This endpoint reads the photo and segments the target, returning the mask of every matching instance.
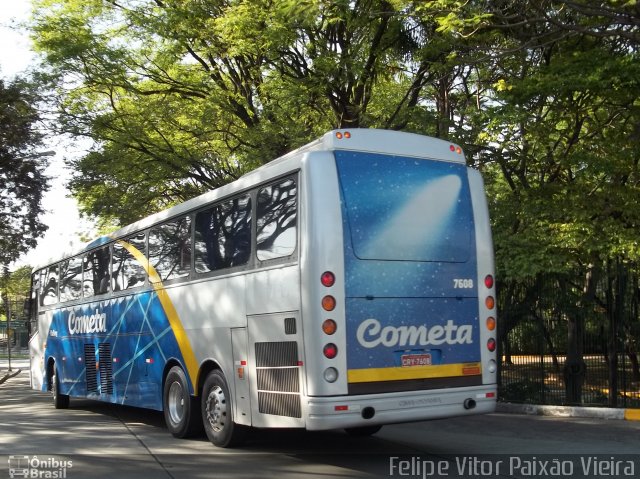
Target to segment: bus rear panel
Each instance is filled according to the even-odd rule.
[[[331,205],[326,196],[311,199],[339,210],[341,221],[341,255],[324,252],[328,260],[324,265],[316,264],[307,280],[317,286],[316,303],[327,295],[336,296],[338,307],[330,311],[315,308],[317,325],[329,320],[336,322],[335,332],[322,335],[323,372],[311,367],[315,376],[328,377],[334,382],[320,386],[314,380],[309,388],[307,429],[361,426],[491,412],[495,409],[496,392],[494,271],[490,228],[482,181],[478,173],[465,165],[462,158],[451,161],[430,159],[429,151],[416,152],[416,157],[337,149],[330,164],[324,158],[322,173],[315,171],[310,176],[324,183],[331,177],[338,183],[339,203]],[[323,267],[338,271],[336,284],[328,288],[319,282]],[[317,225],[330,250],[338,245],[327,237],[338,235],[338,231]],[[311,340],[307,340],[307,354],[318,357],[319,351],[310,354]]]

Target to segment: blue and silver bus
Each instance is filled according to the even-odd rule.
[[[462,148],[449,142],[414,134],[371,129],[333,130],[317,140],[267,164],[225,186],[141,220],[34,269],[32,293],[31,384],[34,389],[52,392],[55,408],[68,408],[70,397],[88,398],[163,411],[169,431],[178,438],[205,432],[213,444],[223,447],[239,444],[248,428],[296,427],[311,430],[344,429],[354,435],[373,434],[386,424],[492,412],[496,401],[496,321],[493,248],[486,200],[481,174],[466,165]]]

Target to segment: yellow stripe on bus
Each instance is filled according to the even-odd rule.
[[[405,367],[374,368],[364,369],[354,369],[348,370],[348,383],[354,383],[384,381],[439,378],[477,375],[481,375],[481,368],[480,363],[461,363],[459,364],[437,365]]]
[[[178,314],[168,294],[162,284],[160,276],[141,251],[132,245],[122,240],[117,240],[121,245],[134,256],[135,259],[140,263],[147,273],[150,283],[155,290],[162,307],[167,317],[174,334],[185,363],[186,368],[194,389],[194,394],[198,395],[197,386],[198,368],[198,363],[188,337]]]

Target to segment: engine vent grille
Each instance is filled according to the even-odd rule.
[[[98,393],[97,378],[96,360],[95,353],[95,348],[94,344],[84,344],[84,358],[86,374],[86,379],[87,393]]]
[[[282,342],[259,342],[255,343],[257,374],[258,405],[260,413],[300,418],[301,414],[298,350],[297,343],[293,341],[286,341]]]
[[[99,362],[100,384],[100,389],[102,394],[113,395],[112,363],[111,348],[111,343],[99,343]]]

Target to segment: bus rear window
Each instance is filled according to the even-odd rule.
[[[354,253],[359,259],[437,262],[466,262],[469,258],[472,232],[474,228],[466,165],[429,160],[366,153],[339,151],[335,153],[343,199],[343,213],[348,222]]]

